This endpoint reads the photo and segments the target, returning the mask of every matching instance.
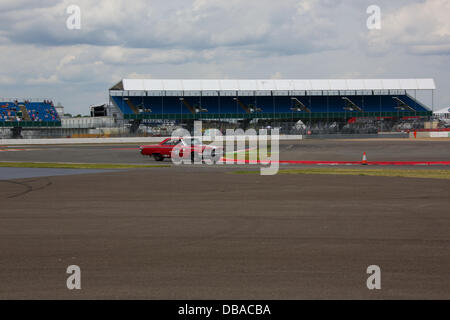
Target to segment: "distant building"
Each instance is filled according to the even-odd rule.
[[[58,103],[55,107],[56,111],[58,114],[60,118],[64,118],[64,108],[59,101]]]
[[[109,115],[108,111],[108,107],[107,104],[103,104],[99,105],[92,105],[90,108],[90,113],[91,117],[105,117]]]
[[[450,107],[446,107],[438,110],[434,112],[434,115],[438,116],[440,118],[450,119]]]
[[[417,91],[430,91],[432,95],[436,87],[433,79],[347,79],[295,80],[224,80],[140,79],[123,79],[109,89],[110,103],[127,119],[136,121],[147,120],[194,120],[198,119],[225,120],[249,120],[256,119],[290,121],[345,121],[349,119],[371,117],[375,118],[398,119],[406,117],[428,117],[432,115],[433,106],[426,105],[415,98]]]

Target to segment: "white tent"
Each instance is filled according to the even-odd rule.
[[[448,107],[438,110],[434,111],[435,114],[450,114],[450,107]]]
[[[112,90],[141,91],[311,91],[316,90],[320,91],[347,90],[434,90],[436,87],[433,79],[333,79],[311,80],[274,80],[270,79],[262,80],[217,80],[171,79],[124,79],[110,89]]]

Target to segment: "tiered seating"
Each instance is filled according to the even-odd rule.
[[[46,122],[59,121],[59,118],[55,108],[54,108],[52,103],[49,101],[46,101],[42,102],[29,102],[25,104],[28,111],[29,116],[32,121],[44,121]]]
[[[354,104],[349,103],[341,96],[296,96],[295,98],[303,104],[312,113],[338,113],[361,112],[397,112],[401,111],[414,112],[425,112],[430,110],[420,103],[408,95],[377,95],[355,96],[350,95],[346,97]],[[216,97],[218,96],[208,96],[206,97],[182,97],[189,105],[202,109],[207,110],[206,114],[243,114],[247,113],[249,109],[255,110],[255,113],[261,114],[284,113],[307,113],[303,108],[295,108],[299,105],[289,96],[247,96],[239,97],[239,102],[248,107],[246,111],[235,98],[230,96]],[[121,96],[113,96],[113,101],[124,114],[136,114],[129,106],[130,102],[142,114],[159,115],[170,114],[190,114],[191,112],[180,99],[180,97],[173,96],[155,97],[127,97],[125,101]],[[397,97],[407,104],[412,109],[406,108],[398,108],[398,102],[393,97]]]
[[[16,121],[17,119],[17,111],[20,110],[18,106],[13,102],[0,102],[0,121]]]
[[[112,99],[116,106],[120,109],[123,114],[135,114],[123,98],[119,96],[112,96]]]
[[[397,101],[392,98],[398,97],[416,111],[420,112],[429,111],[420,103],[406,95],[397,96],[385,95],[379,96],[346,96],[364,112],[391,112],[404,111],[396,107],[398,107]],[[347,108],[346,109],[347,103],[341,96],[328,96],[328,100],[326,96],[313,96],[311,97],[299,97],[299,100],[307,106],[313,112],[353,112]],[[283,108],[282,112],[286,112],[286,108]],[[357,109],[352,111],[358,111]]]
[[[24,101],[22,102],[16,101],[10,102],[0,102],[0,121],[4,122],[7,121],[22,121],[24,120],[36,122],[59,122],[60,120],[56,110],[53,105],[52,101],[34,102]],[[29,116],[23,114],[22,110],[26,110]]]

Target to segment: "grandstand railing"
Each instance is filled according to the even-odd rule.
[[[0,121],[0,127],[16,127],[29,128],[56,127],[61,127],[61,122],[59,121]]]
[[[17,101],[21,103],[22,103],[26,100],[30,102],[37,102],[52,101],[51,99],[47,98],[8,98],[0,97],[0,101],[5,102],[12,102]]]
[[[259,113],[247,114],[237,113],[215,114],[208,114],[204,113],[200,114],[124,114],[124,119],[129,120],[156,119],[190,120],[191,119],[197,120],[204,119],[291,119],[308,120],[313,119],[332,120],[336,119],[337,120],[347,119],[357,117],[390,117],[394,118],[405,117],[425,117],[432,116],[432,111],[412,112],[406,112],[402,111],[402,112],[334,112],[329,113],[323,112],[301,113]]]

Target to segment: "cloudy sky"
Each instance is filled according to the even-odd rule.
[[[309,79],[332,78],[408,78],[433,77],[438,87],[435,98],[435,109],[450,106],[450,0],[278,0],[69,0],[0,0],[0,97],[13,97],[50,98],[63,104],[68,112],[87,114],[89,105],[106,102],[108,88],[123,78],[264,78]],[[368,30],[366,22],[369,16],[366,11],[371,4],[381,8],[381,30]],[[81,29],[69,30],[66,25],[69,15],[66,8],[76,4],[81,10]]]

